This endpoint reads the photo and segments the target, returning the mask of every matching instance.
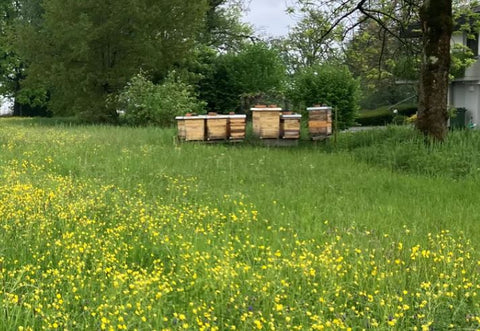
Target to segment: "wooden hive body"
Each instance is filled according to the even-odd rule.
[[[230,115],[229,118],[229,138],[232,140],[241,140],[245,139],[246,129],[246,115]]]
[[[207,140],[224,140],[229,138],[228,130],[228,124],[229,116],[223,115],[216,115],[212,116],[207,116],[206,122],[207,130]]]
[[[269,107],[271,108],[252,108],[253,130],[255,135],[260,137],[262,139],[278,139],[280,136],[280,115],[283,109],[279,108]]]
[[[178,133],[177,135],[179,139],[184,140],[185,140],[186,135],[185,126],[185,120],[182,118],[178,117],[176,118],[177,122]]]
[[[185,140],[188,141],[201,141],[205,140],[205,117],[207,116],[195,116],[187,117],[189,116],[185,117],[184,116],[185,122]]]
[[[281,136],[284,139],[299,139],[300,137],[301,121],[301,115],[297,114],[293,114],[291,115],[281,115],[281,120],[280,124]]]
[[[309,131],[310,135],[313,139],[318,138],[326,137],[332,134],[332,109],[329,107],[312,107],[307,109],[309,113],[309,119],[308,123]]]

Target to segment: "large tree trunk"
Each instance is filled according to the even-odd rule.
[[[450,60],[450,41],[453,29],[452,16],[452,0],[425,0],[420,13],[423,37],[423,53],[419,91],[419,102],[417,128],[426,135],[438,141],[443,141],[447,133],[447,122],[448,118],[447,109],[447,102]]]

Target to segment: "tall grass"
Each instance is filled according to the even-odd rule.
[[[1,310],[0,329],[171,329],[202,329],[207,330],[387,328],[414,329],[479,328],[480,322],[478,260],[480,193],[474,167],[470,164],[463,175],[442,171],[451,160],[439,157],[454,151],[467,161],[477,162],[477,155],[466,157],[478,140],[476,132],[454,133],[444,145],[425,147],[412,131],[396,128],[381,131],[339,135],[338,145],[302,143],[295,148],[275,148],[252,144],[226,144],[176,143],[174,129],[128,128],[45,123],[34,120],[0,120],[0,226]],[[414,162],[415,158],[435,169],[426,171]],[[406,167],[398,167],[400,158],[407,158]],[[439,165],[427,159],[429,155],[444,163]]]
[[[391,126],[383,129],[343,134],[338,145],[340,151],[346,151],[357,159],[376,166],[382,166],[391,170],[426,175],[430,177],[448,177],[456,179],[463,178],[477,178],[480,173],[480,131],[451,131],[444,143],[426,143],[424,137],[411,127]]]

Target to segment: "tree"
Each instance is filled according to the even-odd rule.
[[[422,42],[423,46],[421,71],[419,89],[419,101],[417,127],[425,134],[439,141],[443,140],[447,133],[447,122],[448,118],[447,105],[447,100],[450,65],[450,41],[453,30],[452,0],[439,0],[433,1],[425,0],[420,10],[420,19],[423,37]]]
[[[77,114],[94,120],[107,119],[115,116],[115,110],[107,107],[106,99],[109,95],[117,93],[141,69],[151,73],[156,80],[161,80],[174,65],[181,63],[189,54],[204,23],[207,6],[206,0],[195,1],[181,0],[166,1],[138,0],[97,1],[91,0],[78,1],[74,0],[43,0],[44,12],[40,26],[24,22],[17,29],[16,49],[28,65],[23,86],[29,88],[42,88],[49,93],[48,107],[56,114],[61,115]]]
[[[327,13],[335,18],[330,27],[317,42],[321,43],[323,38],[332,32],[336,27],[347,19],[352,20],[348,30],[352,31],[360,24],[369,20],[375,21],[385,32],[396,37],[401,41],[400,32],[406,31],[413,22],[420,22],[423,37],[422,42],[422,63],[420,73],[419,96],[418,129],[426,135],[441,142],[445,137],[447,132],[447,96],[450,62],[450,39],[453,29],[452,0],[401,0],[395,1],[373,0],[351,0],[347,1],[329,0],[319,1],[317,10]],[[309,0],[297,0],[302,4],[315,4]]]
[[[415,39],[411,44],[402,43],[381,29],[375,21],[368,21],[359,25],[358,29],[344,46],[345,62],[354,76],[358,78],[361,84],[362,94],[361,106],[371,109],[386,105],[392,105],[416,95],[415,85],[410,83],[399,85],[397,81],[402,80],[407,82],[418,81],[420,59],[417,55]]]
[[[245,42],[258,40],[253,35],[253,30],[251,26],[241,21],[241,17],[245,9],[244,4],[242,0],[208,0],[209,8],[206,17],[206,24],[204,37],[200,39],[201,43],[222,52],[233,51],[238,51],[244,46]]]
[[[327,35],[324,34],[330,28],[330,21],[324,12],[318,10],[315,4],[308,2],[301,2],[299,8],[289,7],[287,10],[290,15],[298,16],[298,23],[292,27],[287,37],[276,43],[285,55],[287,64],[291,72],[317,64],[336,59],[340,56],[340,43],[344,32],[342,26],[338,26]],[[321,44],[317,41],[322,38]]]
[[[41,20],[42,10],[39,0],[20,0],[14,1],[0,0],[0,89],[1,95],[13,99],[14,103],[13,114],[19,116],[41,116],[48,115],[48,111],[41,105],[46,96],[43,90],[33,89],[21,89],[20,83],[25,77],[25,72],[27,65],[24,60],[16,51],[14,45],[14,41],[16,37],[15,30],[16,25],[22,22],[37,26]]]

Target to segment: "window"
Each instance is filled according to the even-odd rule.
[[[478,56],[479,54],[478,50],[479,46],[478,34],[475,34],[475,38],[474,39],[470,39],[467,37],[466,45],[470,48],[474,55],[474,56]]]

